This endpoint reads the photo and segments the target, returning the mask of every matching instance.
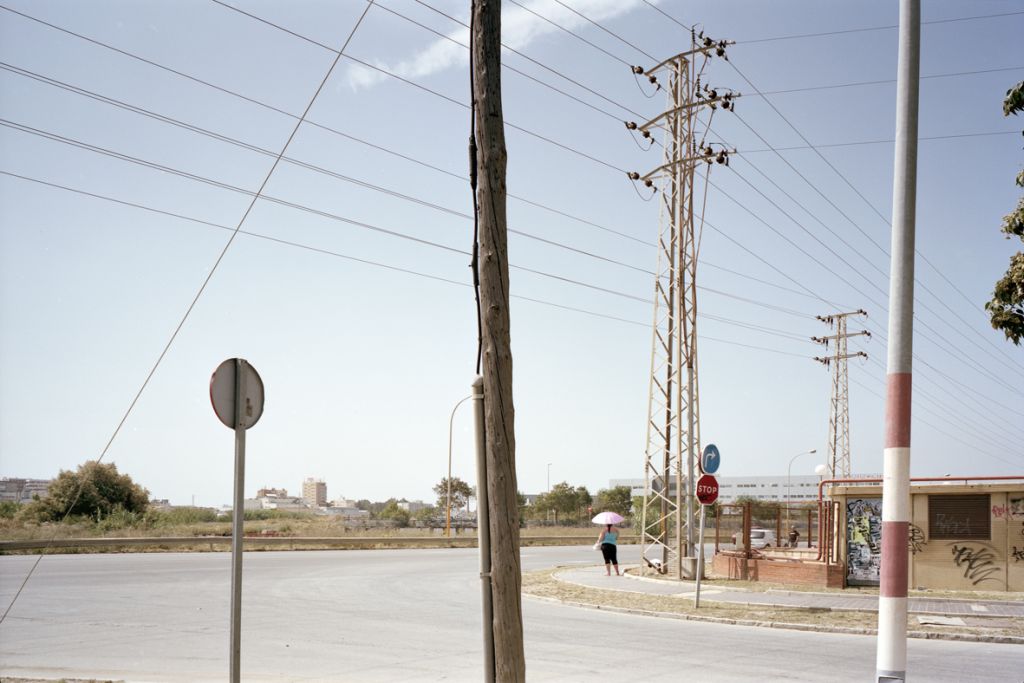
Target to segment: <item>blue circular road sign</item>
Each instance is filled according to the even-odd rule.
[[[704,449],[700,459],[700,463],[701,471],[707,474],[713,474],[719,470],[721,458],[718,448],[713,444],[708,444]]]

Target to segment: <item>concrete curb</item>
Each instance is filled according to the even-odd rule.
[[[581,608],[616,613],[691,621],[803,631],[809,631],[859,635],[877,635],[877,629],[831,626],[717,617],[598,605],[532,594],[524,590],[523,595],[535,600]],[[1024,644],[1024,637],[1012,636],[914,631],[908,629],[907,636],[912,638],[934,640],[946,640],[1003,644]],[[574,586],[596,590],[611,590],[621,592],[637,592],[611,588],[601,588],[559,579],[556,572],[551,575],[554,580]],[[838,612],[843,611],[876,611],[869,610],[782,606],[786,609]],[[717,602],[711,596],[705,600],[719,604],[738,605],[750,607],[764,607],[772,605],[753,603]],[[689,597],[681,594],[669,594],[662,597],[670,598]],[[648,581],[660,581],[644,578]]]

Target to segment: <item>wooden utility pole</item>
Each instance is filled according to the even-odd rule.
[[[512,385],[512,362],[510,336],[505,177],[507,156],[504,140],[500,74],[501,0],[472,0],[472,38],[473,92],[477,146],[476,159],[478,174],[478,272],[482,341],[482,372],[484,383],[484,415],[492,590],[493,616],[494,679],[503,682],[525,682],[525,660],[523,644],[521,606],[521,572],[519,554],[519,519],[515,462],[514,413]]]

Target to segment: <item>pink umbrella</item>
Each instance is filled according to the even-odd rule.
[[[615,524],[622,522],[624,518],[620,515],[614,512],[606,511],[597,514],[592,520],[593,523],[602,525]]]

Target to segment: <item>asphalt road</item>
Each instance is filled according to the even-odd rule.
[[[245,554],[242,679],[248,681],[481,681],[481,627],[476,551],[471,549],[269,552]],[[230,553],[47,555],[0,629],[0,675],[126,679],[130,681],[222,681],[227,679],[228,621]],[[802,632],[690,622],[601,612],[523,598],[528,681],[651,680],[661,676],[706,681],[873,681],[875,641],[872,637]],[[918,681],[1024,681],[1024,647],[1009,645],[913,640],[909,642],[909,676]],[[594,563],[598,555],[588,547],[523,548],[525,570],[572,563]],[[34,557],[0,556],[0,608],[7,606]],[[623,561],[636,560],[636,548],[622,548]]]

